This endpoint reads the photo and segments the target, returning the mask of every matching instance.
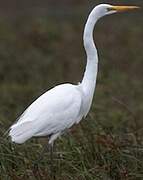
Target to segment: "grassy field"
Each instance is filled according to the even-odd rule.
[[[54,156],[54,174],[56,180],[143,180],[143,121],[142,117],[143,109],[143,44],[142,40],[143,34],[143,23],[142,19],[143,13],[140,11],[106,17],[97,24],[95,31],[95,39],[98,49],[100,62],[96,90],[91,110],[86,119],[79,124],[75,126],[56,141]],[[66,82],[71,82],[76,83],[81,81],[86,61],[82,41],[82,34],[86,16],[95,3],[90,3],[90,7],[84,0],[84,4],[66,6],[58,10],[51,11],[46,15],[29,16],[26,13],[11,20],[11,18],[0,18],[0,93],[1,95],[0,104],[0,180],[46,180],[50,179],[50,161],[49,152],[45,153],[43,160],[38,165],[38,171],[34,172],[33,164],[42,150],[43,145],[47,143],[47,139],[32,139],[21,145],[12,144],[4,134],[9,127],[31,102],[44,92],[58,84]],[[139,5],[143,5],[140,1]]]

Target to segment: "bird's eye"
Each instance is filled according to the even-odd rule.
[[[113,10],[113,8],[111,7],[107,7],[107,10],[108,12]]]

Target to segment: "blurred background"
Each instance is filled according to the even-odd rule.
[[[20,146],[11,143],[3,134],[28,105],[44,92],[58,84],[66,82],[71,82],[76,83],[81,81],[86,63],[86,58],[83,46],[82,35],[85,22],[90,11],[96,4],[103,3],[137,5],[143,7],[143,2],[140,0],[120,0],[115,1],[111,0],[102,1],[84,0],[15,0],[0,0],[0,95],[1,93],[0,103],[0,179],[6,180],[25,179],[50,179],[49,174],[49,155],[47,151],[44,159],[39,163],[39,171],[35,174],[32,168],[33,161],[35,160],[42,149],[42,144],[47,143],[47,140],[39,139],[33,139]],[[55,168],[55,178],[59,180],[72,180],[125,179],[143,179],[143,120],[142,116],[143,110],[143,13],[141,9],[137,11],[109,16],[104,18],[97,23],[94,35],[100,59],[96,90],[91,111],[85,121],[74,127],[58,141],[56,143],[54,164]]]

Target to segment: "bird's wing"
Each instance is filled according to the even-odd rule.
[[[77,121],[78,121],[80,111],[82,100],[81,94],[77,87],[77,86],[69,84],[64,84],[62,85],[56,86],[56,87],[48,91],[41,96],[28,107],[24,113],[20,118],[15,124],[11,126],[10,131],[10,133],[9,133],[12,138],[12,140],[18,143],[21,143],[33,136],[47,135],[49,134],[56,133],[70,127],[71,126]]]

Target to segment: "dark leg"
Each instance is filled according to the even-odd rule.
[[[49,145],[50,159],[50,172],[51,180],[55,180],[56,178],[55,173],[56,175],[55,170],[55,169],[53,165],[53,148],[54,142],[57,138],[58,137],[60,136],[61,132],[58,132],[58,133],[51,135],[50,139],[49,140]]]
[[[54,147],[53,149],[54,145],[53,147],[54,144],[52,143],[50,144],[49,145],[50,159],[50,176],[52,180],[55,180],[56,179],[55,174],[55,170],[53,164],[53,153]]]

